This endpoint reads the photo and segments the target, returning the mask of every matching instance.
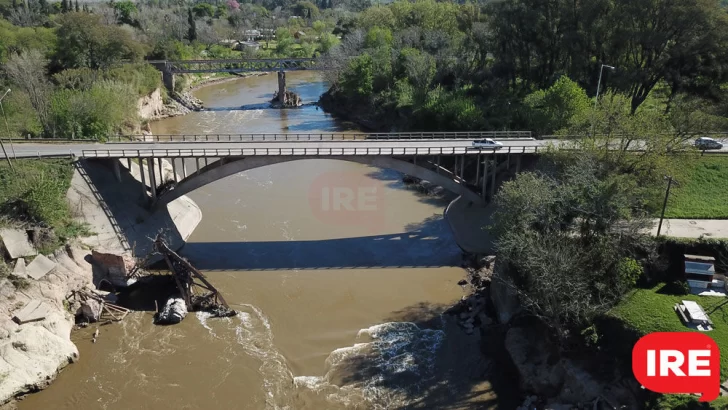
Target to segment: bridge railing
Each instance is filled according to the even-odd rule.
[[[195,149],[132,149],[82,150],[81,157],[88,158],[210,158],[233,157],[262,156],[319,156],[323,157],[340,156],[416,156],[457,155],[504,154],[531,154],[545,151],[549,147],[530,145],[528,146],[507,146],[497,150],[490,148],[468,147],[387,147],[338,148],[233,148]]]
[[[262,72],[271,71],[310,69],[316,68],[316,59],[310,58],[281,58],[277,59],[231,59],[209,60],[191,60],[169,61],[165,62],[165,69],[172,73],[194,73],[217,72],[247,72],[258,71]]]
[[[330,133],[286,134],[263,133],[259,134],[189,134],[135,135],[119,135],[109,140],[113,142],[131,142],[135,143],[142,142],[208,142],[277,141],[325,141],[378,140],[415,140],[460,139],[473,140],[487,138],[502,140],[528,140],[532,139],[530,131],[489,131],[487,132],[443,132],[379,133]]]

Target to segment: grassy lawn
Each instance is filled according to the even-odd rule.
[[[687,218],[720,219],[728,218],[728,156],[718,155],[712,156],[706,155],[691,163],[690,167],[686,167],[675,177],[680,186],[673,186],[665,215],[669,218]]]
[[[668,295],[663,288],[666,285],[661,283],[650,289],[637,289],[625,299],[622,303],[612,310],[611,314],[620,318],[643,334],[654,332],[694,331],[684,326],[673,308],[675,304],[683,300],[690,300],[699,302],[714,324],[714,330],[704,333],[714,339],[722,352],[728,352],[728,298],[688,295]],[[728,378],[728,354],[721,354],[721,380]]]

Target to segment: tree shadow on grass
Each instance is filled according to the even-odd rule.
[[[333,381],[338,385],[366,386],[371,391],[377,392],[374,400],[376,404],[389,409],[430,409],[515,408],[519,403],[518,385],[501,366],[495,358],[484,354],[483,344],[497,343],[488,339],[499,337],[493,332],[484,332],[484,336],[466,334],[455,322],[453,317],[443,313],[451,306],[422,302],[391,313],[385,320],[386,325],[377,331],[371,346],[362,353],[349,356],[336,366],[337,371]]]

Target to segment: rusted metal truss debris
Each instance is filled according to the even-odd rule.
[[[218,290],[206,279],[204,275],[195,268],[186,260],[169,248],[160,235],[158,235],[155,241],[155,249],[162,254],[173,276],[177,286],[187,306],[188,311],[208,311],[219,317],[234,316],[236,312],[232,310]]]

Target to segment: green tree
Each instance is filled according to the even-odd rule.
[[[188,9],[188,26],[189,24],[187,39],[191,42],[192,42],[196,41],[197,37],[196,23],[192,12],[192,8]]]
[[[136,25],[136,20],[135,22],[134,16],[138,11],[135,3],[128,0],[113,3],[114,10],[116,14],[118,24]]]
[[[77,12],[77,13],[81,11],[79,7],[79,5],[78,0],[76,0],[75,3],[75,12]]]
[[[144,55],[146,50],[144,45],[135,40],[129,31],[117,26],[109,26],[102,23],[99,15],[83,13],[66,13],[58,19],[59,26],[56,32],[58,37],[58,45],[53,57],[53,67],[57,70],[68,68],[76,68],[87,67],[95,69],[106,68],[123,60],[139,61]]]
[[[309,1],[300,1],[294,6],[293,10],[296,15],[304,18],[313,19],[318,18],[320,13],[318,7]]]
[[[642,270],[627,261],[642,258],[635,249],[649,240],[643,230],[650,224],[644,217],[643,188],[627,175],[615,172],[606,164],[588,154],[583,154],[561,157],[555,163],[542,167],[539,173],[528,172],[519,174],[514,180],[504,183],[496,198],[497,209],[491,231],[495,235],[498,262],[493,280],[501,281],[517,290],[521,304],[527,312],[540,318],[553,329],[560,338],[567,338],[592,324],[594,318],[612,308],[633,285]]]
[[[530,128],[542,135],[555,132],[568,126],[575,116],[583,117],[583,113],[588,112],[590,108],[590,102],[586,93],[579,85],[566,76],[562,76],[548,89],[534,92],[525,97],[524,103],[529,109],[529,118]]]
[[[391,47],[393,42],[393,36],[391,30],[387,28],[383,28],[378,26],[373,26],[367,33],[364,44],[366,48]]]
[[[352,59],[349,63],[347,69],[342,73],[341,86],[345,93],[356,96],[368,96],[372,93],[374,76],[373,67],[373,61],[372,56],[366,53]]]
[[[208,3],[197,3],[192,9],[194,15],[198,18],[210,18],[215,16],[216,10],[214,6]]]

